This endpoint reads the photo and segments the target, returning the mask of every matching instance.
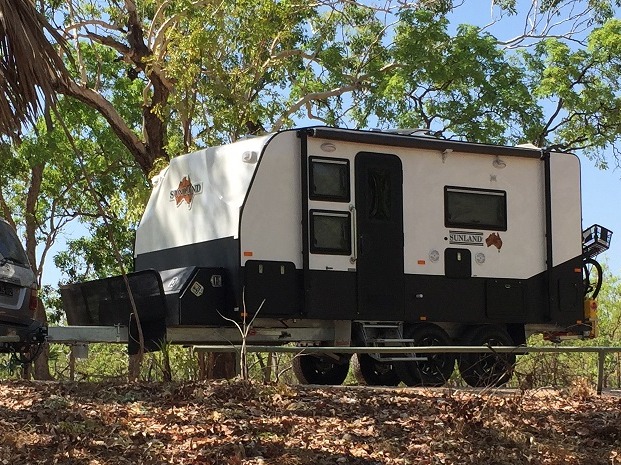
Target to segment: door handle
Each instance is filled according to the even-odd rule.
[[[354,205],[349,205],[349,211],[351,212],[352,228],[352,255],[350,258],[350,263],[354,264],[357,260],[358,252],[358,247],[357,224],[357,220],[356,209]]]

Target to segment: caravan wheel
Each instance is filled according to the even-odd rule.
[[[420,354],[427,357],[426,361],[397,362],[394,364],[396,372],[404,383],[409,386],[419,386],[438,387],[444,385],[446,381],[450,378],[454,370],[455,358],[453,354],[450,353]],[[425,323],[407,327],[404,331],[404,338],[414,340],[413,346],[446,346],[451,345],[451,340],[448,334],[441,328],[434,324]]]
[[[351,364],[353,373],[357,381],[361,384],[365,384],[369,386],[398,386],[400,379],[390,363],[380,362],[375,359],[368,354],[357,354],[352,357]]]
[[[327,356],[303,355],[295,357],[292,362],[293,371],[298,380],[302,384],[335,385],[341,385],[346,379],[349,369],[349,360],[346,359],[339,361]]]
[[[460,373],[465,382],[472,387],[498,387],[504,385],[511,379],[517,355],[508,353],[499,354],[487,353],[467,353],[460,355],[458,362]],[[505,329],[494,325],[483,325],[475,328],[465,335],[464,343],[468,346],[507,346],[516,345]]]

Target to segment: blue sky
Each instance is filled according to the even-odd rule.
[[[583,227],[585,228],[595,223],[599,224],[613,231],[611,246],[610,250],[596,258],[602,263],[607,260],[611,272],[616,275],[621,275],[621,227],[621,168],[600,170],[594,166],[593,162],[582,157],[581,161],[582,167],[582,205]]]

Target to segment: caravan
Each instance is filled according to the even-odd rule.
[[[207,328],[228,326],[226,318],[238,320],[260,311],[255,322],[259,334],[262,328],[281,331],[279,342],[319,345],[411,346],[432,345],[521,345],[531,333],[539,332],[554,340],[594,336],[596,316],[594,300],[598,285],[585,280],[585,269],[601,270],[592,257],[609,246],[611,232],[598,226],[583,234],[581,218],[580,165],[577,156],[529,147],[509,147],[469,143],[405,134],[317,127],[279,132],[177,157],[154,180],[154,189],[136,233],[135,272],[150,275],[158,304],[140,310],[141,320],[159,322],[158,338],[172,327],[205,327],[205,342],[214,342]],[[456,358],[451,354],[436,354],[425,361],[374,354],[357,357],[370,382],[440,385],[452,374]],[[106,296],[100,281],[89,300],[84,295],[85,284],[65,287],[63,295],[68,312],[90,314],[90,324],[99,324],[127,295]],[[506,367],[515,356],[491,357],[502,364],[489,363],[489,355],[465,354],[457,359],[462,376],[472,385],[501,384],[508,379]],[[329,357],[303,356],[296,360],[296,372],[303,381],[315,383],[342,383],[350,357],[333,354]],[[112,318],[126,323],[127,310]],[[308,331],[295,333],[303,325]]]

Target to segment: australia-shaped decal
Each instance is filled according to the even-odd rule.
[[[202,193],[202,183],[192,184],[191,180],[189,175],[184,177],[179,184],[178,188],[170,191],[169,197],[169,201],[175,201],[177,207],[184,202],[188,205],[188,209],[190,209],[195,195]]]
[[[497,248],[499,252],[502,247],[503,243],[502,239],[498,233],[492,233],[485,240],[487,247],[489,247],[493,246]]]

